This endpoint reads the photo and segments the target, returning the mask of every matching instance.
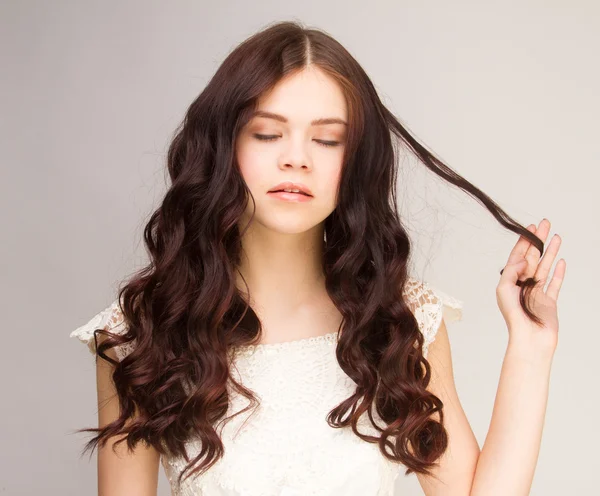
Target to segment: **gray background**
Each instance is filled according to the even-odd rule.
[[[597,423],[598,277],[600,153],[598,149],[600,6],[594,1],[443,2],[369,1],[238,2],[150,1],[14,1],[0,3],[0,102],[2,253],[3,350],[0,374],[2,399],[0,493],[14,495],[94,494],[96,485],[96,461],[77,457],[87,437],[71,433],[78,427],[97,425],[94,359],[69,333],[111,302],[119,280],[144,265],[146,255],[141,240],[143,226],[165,191],[163,168],[168,140],[190,102],[197,96],[228,52],[242,40],[272,21],[294,19],[327,30],[351,51],[373,80],[383,100],[411,131],[460,174],[482,189],[525,226],[546,216],[563,239],[561,254],[567,261],[567,274],[560,298],[560,341],[554,360],[544,437],[531,495],[587,494],[598,487],[599,437]],[[465,302],[463,321],[449,325],[458,392],[481,447],[485,441],[508,334],[494,297],[499,272],[517,238],[466,194],[440,181],[411,157],[404,160],[399,191],[403,209],[417,245],[418,276]],[[399,477],[398,495],[422,495],[415,476]],[[161,468],[159,495],[169,494]]]

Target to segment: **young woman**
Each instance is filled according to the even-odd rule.
[[[561,241],[554,235],[542,257],[551,226],[547,218],[526,228],[511,219],[497,204],[418,143],[382,104],[369,78],[349,53],[327,34],[288,21],[271,25],[237,46],[188,110],[167,154],[171,186],[144,231],[151,262],[120,288],[117,300],[73,333],[96,355],[99,427],[79,430],[97,433],[84,450],[98,446],[99,492],[103,495],[156,495],[159,461],[163,464],[174,495],[309,495],[348,496],[391,495],[399,472],[415,473],[426,495],[528,495],[541,441],[551,364],[558,337],[557,300],[567,264],[561,258],[550,275]],[[475,197],[508,229],[520,235],[496,286],[497,301],[510,336],[489,432],[481,451],[456,394],[446,323],[460,318],[463,303],[409,274],[411,243],[396,210],[396,160],[394,136],[410,149],[429,170]]]

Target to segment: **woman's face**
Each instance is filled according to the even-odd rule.
[[[236,144],[236,155],[242,175],[255,200],[256,206],[254,221],[271,230],[283,233],[301,233],[313,228],[325,220],[336,207],[338,186],[341,172],[346,136],[347,109],[344,96],[338,84],[321,70],[310,68],[285,78],[259,100],[258,111],[276,114],[275,118],[268,115],[255,115],[241,131]],[[312,196],[302,198],[308,201],[288,201],[268,191],[284,181],[301,183],[310,189]],[[254,207],[250,197],[244,216],[249,218]],[[311,121],[334,118],[342,122],[316,123]]]

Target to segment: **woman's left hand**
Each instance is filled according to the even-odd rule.
[[[541,349],[553,353],[558,343],[558,326],[557,301],[566,270],[566,261],[562,258],[557,262],[551,279],[546,290],[544,290],[550,270],[561,245],[561,238],[556,233],[550,241],[542,258],[536,247],[526,238],[521,236],[512,250],[496,290],[497,303],[508,327],[510,343],[520,346],[533,347],[537,350]],[[533,276],[540,281],[531,291],[531,311],[541,319],[542,325],[540,326],[531,321],[522,308],[519,300],[521,287],[516,284],[517,280],[523,280]],[[537,229],[534,223],[527,228],[545,243],[551,226],[549,219],[542,219]]]

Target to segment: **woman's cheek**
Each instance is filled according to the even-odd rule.
[[[341,167],[331,172],[328,178],[326,184],[329,184],[330,186],[329,190],[330,200],[334,205],[337,201],[337,193],[339,185],[339,182],[341,178]]]
[[[241,173],[249,188],[253,190],[256,186],[261,184],[261,167],[258,158],[262,155],[255,153],[250,152],[252,151],[243,150],[238,155],[238,161]]]

